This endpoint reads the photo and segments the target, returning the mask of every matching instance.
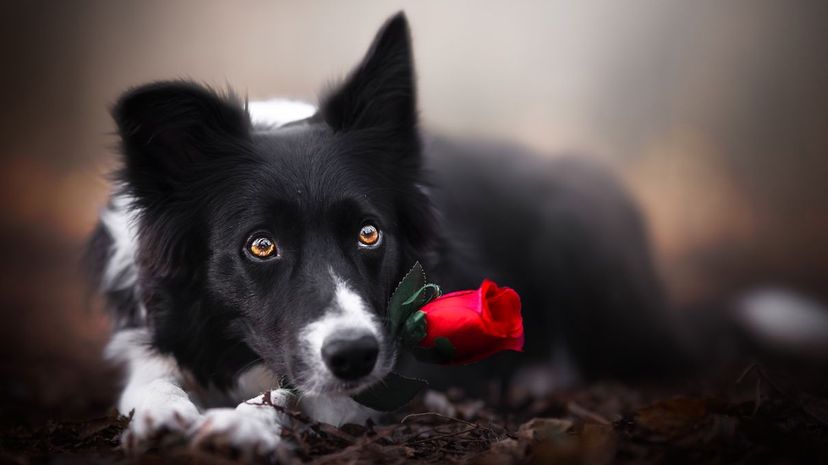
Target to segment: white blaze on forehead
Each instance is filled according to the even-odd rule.
[[[380,338],[377,318],[372,314],[362,297],[348,287],[342,279],[332,274],[335,287],[333,300],[321,318],[308,325],[303,332],[306,338],[311,344],[313,353],[321,353],[322,344],[330,336],[341,330],[362,330]]]
[[[357,326],[364,326],[376,335],[378,330],[375,326],[375,319],[372,313],[368,309],[363,299],[355,292],[348,287],[342,280],[335,276],[334,279],[336,284],[335,295],[336,308],[349,320],[353,318],[352,322]]]
[[[253,101],[248,103],[248,112],[253,123],[256,124],[278,127],[291,122],[305,119],[313,115],[316,111],[316,107],[310,104],[303,102],[284,99],[272,99],[263,101]]]

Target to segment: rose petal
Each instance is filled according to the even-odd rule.
[[[491,280],[484,280],[479,289],[453,292],[432,301],[419,310],[426,315],[427,336],[420,341],[420,347],[433,348],[437,338],[448,338],[455,350],[454,359],[449,363],[456,364],[471,363],[488,357],[499,351],[508,350],[522,351],[524,339],[519,297],[515,291],[506,287],[500,288]]]
[[[496,284],[486,279],[480,287],[484,294],[482,318],[488,332],[492,335],[507,338],[515,338],[522,337],[523,331],[523,325],[521,311],[521,304],[519,296],[513,289],[506,287],[498,288]]]

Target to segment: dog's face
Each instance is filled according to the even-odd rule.
[[[382,28],[365,59],[342,84],[322,101],[317,114],[308,119],[275,129],[253,128],[241,104],[189,83],[157,83],[128,92],[113,109],[125,151],[124,184],[141,211],[139,262],[146,279],[197,287],[204,305],[198,317],[209,321],[228,321],[226,330],[245,342],[263,361],[305,393],[354,393],[376,382],[389,372],[395,359],[395,343],[388,335],[384,308],[393,289],[429,237],[430,220],[428,200],[419,188],[420,150],[417,132],[412,59],[406,18],[397,15]]]
[[[399,204],[390,193],[398,189],[388,175],[372,163],[360,163],[360,157],[383,157],[382,148],[349,133],[336,133],[324,124],[304,123],[291,127],[253,134],[250,157],[237,166],[208,222],[210,258],[207,269],[208,288],[226,307],[238,310],[244,323],[245,340],[261,357],[290,377],[291,383],[306,393],[338,391],[350,392],[378,381],[392,368],[395,349],[385,325],[385,304],[402,268],[411,260]]]

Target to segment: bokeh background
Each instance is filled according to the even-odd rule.
[[[3,419],[71,415],[107,405],[111,376],[98,357],[109,325],[87,292],[78,266],[81,246],[107,196],[106,173],[113,168],[115,139],[107,108],[127,87],[158,79],[187,77],[219,87],[230,86],[253,99],[281,96],[313,101],[324,85],[343,75],[363,54],[377,28],[391,13],[404,8],[413,28],[424,126],[432,131],[516,142],[547,156],[576,152],[612,167],[626,183],[646,214],[662,274],[678,309],[726,298],[754,285],[781,285],[824,300],[828,294],[828,3],[766,0],[698,1],[655,0],[521,1],[306,1],[77,1],[72,2],[4,1],[0,13],[0,103],[0,251],[0,393]]]

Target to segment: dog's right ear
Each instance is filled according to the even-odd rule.
[[[140,233],[142,238],[139,253],[146,257],[147,271],[154,276],[173,276],[187,269],[183,264],[203,251],[203,234],[189,234],[200,227],[202,203],[214,189],[216,178],[226,176],[228,171],[220,163],[230,166],[238,156],[249,150],[251,122],[244,106],[232,96],[223,96],[204,87],[184,81],[170,81],[150,84],[127,91],[113,108],[112,113],[121,138],[124,161],[119,177],[129,195],[146,216],[162,220],[141,223]]]
[[[130,90],[121,97],[112,111],[121,138],[125,161],[122,176],[132,192],[141,201],[154,194],[168,195],[175,187],[184,183],[201,164],[226,155],[249,137],[250,120],[242,104],[231,95],[223,96],[207,88],[184,81],[169,81],[150,84]]]

